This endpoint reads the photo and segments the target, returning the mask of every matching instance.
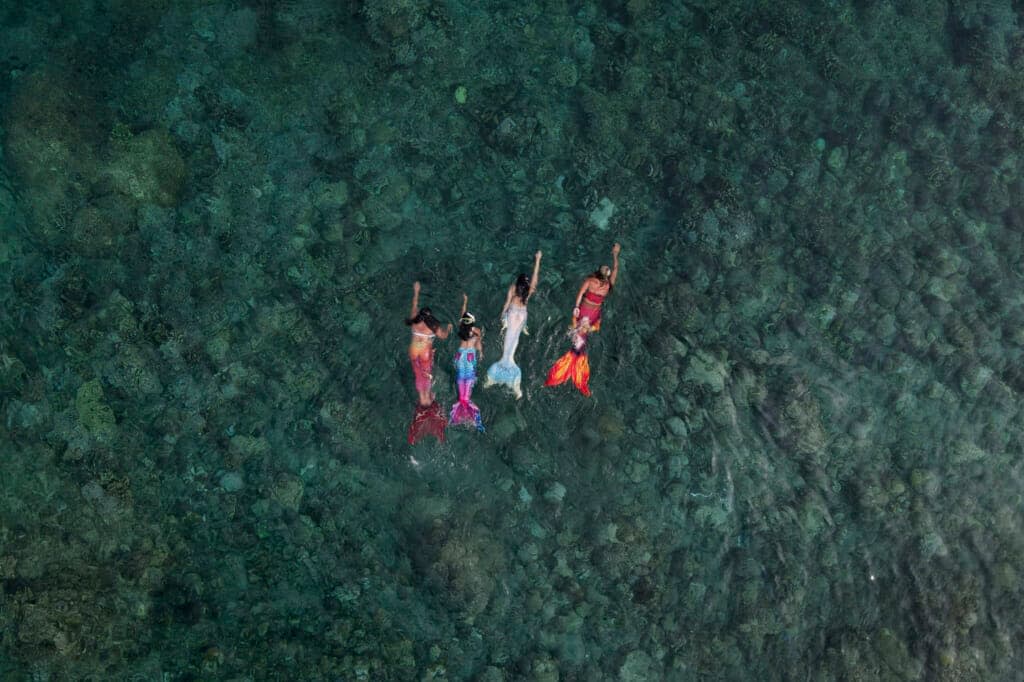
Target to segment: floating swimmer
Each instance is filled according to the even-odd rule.
[[[449,419],[449,425],[470,424],[481,432],[485,431],[479,409],[471,400],[472,390],[477,378],[477,364],[482,358],[483,353],[481,329],[475,325],[475,317],[467,311],[468,297],[463,293],[463,303],[458,333],[461,343],[456,352],[454,360],[458,393],[458,402],[452,407]]]
[[[522,397],[521,384],[522,373],[514,358],[520,335],[524,331],[527,320],[527,304],[537,287],[542,252],[538,250],[535,255],[533,273],[531,277],[521,273],[508,291],[501,317],[505,334],[502,357],[488,369],[484,385],[500,384],[508,386],[518,399]]]
[[[615,284],[619,266],[618,254],[622,248],[617,242],[612,248],[613,266],[604,265],[585,279],[578,292],[572,316],[572,324],[570,329],[571,349],[556,361],[548,373],[545,386],[556,386],[570,380],[583,395],[589,397],[591,393],[589,386],[590,368],[587,353],[587,342],[590,334],[599,330],[603,303]]]
[[[408,443],[413,444],[425,436],[432,435],[444,443],[446,421],[441,407],[437,402],[432,390],[434,349],[433,342],[434,338],[446,339],[453,327],[450,323],[443,329],[429,307],[418,308],[420,283],[416,281],[413,286],[413,295],[410,316],[405,322],[411,329],[412,338],[408,351],[413,370],[418,399],[413,420],[408,433]]]

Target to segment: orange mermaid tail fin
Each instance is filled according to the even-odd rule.
[[[573,364],[572,379],[575,386],[585,397],[590,397],[591,393],[589,387],[590,369],[588,357],[586,353],[580,353]]]
[[[560,385],[570,378],[574,355],[573,351],[568,351],[556,361],[549,371],[544,385],[548,387]]]
[[[558,359],[549,371],[546,381],[545,386],[557,386],[571,379],[576,387],[585,396],[589,397],[591,393],[588,385],[590,373],[589,361],[586,354],[570,350]]]

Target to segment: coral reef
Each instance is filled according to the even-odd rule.
[[[794,2],[442,3],[425,0],[40,3],[0,7],[0,679],[328,679],[361,680],[1011,679],[1020,667],[1024,418],[1021,167],[1024,32],[1012,1],[798,4]],[[445,445],[405,444],[412,397],[403,320],[410,281],[423,282],[422,300],[447,322],[465,290],[495,352],[505,289],[539,248],[546,256],[518,357],[525,376],[523,401],[479,389],[488,435],[453,433]],[[623,243],[623,270],[590,347],[593,400],[543,390],[540,381],[563,337],[576,284],[605,260],[612,241]],[[438,342],[434,385],[442,404],[454,397],[448,345]]]

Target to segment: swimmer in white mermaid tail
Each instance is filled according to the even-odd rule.
[[[521,383],[521,371],[514,359],[520,335],[524,330],[527,320],[527,302],[536,289],[542,252],[536,251],[532,276],[520,274],[509,288],[501,316],[505,336],[502,357],[488,369],[484,387],[494,384],[500,384],[510,387],[517,399],[522,398]]]

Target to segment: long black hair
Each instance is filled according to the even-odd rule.
[[[515,294],[525,306],[530,290],[530,277],[525,274],[519,274],[514,284]]]
[[[431,331],[436,333],[440,326],[439,322],[432,314],[430,307],[421,307],[415,317],[406,319],[405,323],[410,326],[421,322],[429,327]]]
[[[473,332],[475,325],[475,319],[471,314],[467,314],[461,318],[458,332],[458,336],[464,341],[470,340],[473,336]]]

